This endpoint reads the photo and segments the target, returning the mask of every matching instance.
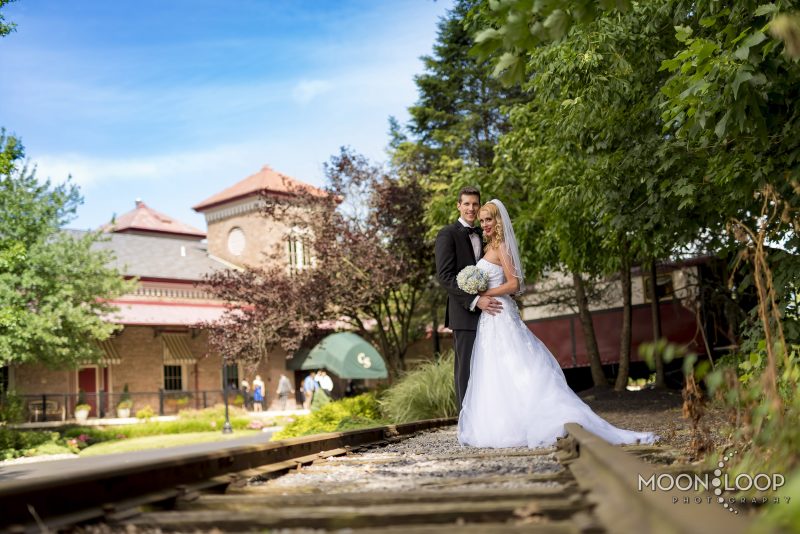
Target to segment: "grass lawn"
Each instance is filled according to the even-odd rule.
[[[136,451],[141,450],[163,448],[209,442],[222,441],[262,433],[259,431],[238,430],[232,434],[222,434],[221,431],[188,433],[178,434],[149,436],[104,442],[89,446],[80,452],[80,456],[91,456]]]

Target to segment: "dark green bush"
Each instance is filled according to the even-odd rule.
[[[5,427],[0,427],[0,459],[11,459],[23,456],[32,452],[38,447],[45,444],[58,442],[61,436],[56,432],[22,431]]]
[[[22,398],[17,395],[12,391],[4,392],[0,387],[0,422],[12,423],[18,423],[24,421],[25,413],[24,402]]]

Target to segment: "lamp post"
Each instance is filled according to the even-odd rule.
[[[228,371],[227,358],[223,356],[222,361],[223,389],[225,413],[225,420],[222,431],[223,434],[231,434],[233,431],[229,418],[228,387]]]

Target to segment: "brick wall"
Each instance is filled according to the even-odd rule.
[[[152,326],[128,326],[112,341],[121,357],[121,364],[110,366],[108,390],[112,393],[112,405],[116,404],[126,383],[134,403],[134,412],[148,404],[157,412],[159,404],[158,390],[164,387],[162,341]],[[221,400],[219,393],[222,387],[222,358],[217,354],[209,353],[207,332],[201,330],[193,337],[188,333],[186,339],[192,353],[198,356],[196,364],[183,365],[183,391],[192,392],[207,391],[206,400],[211,406]],[[22,365],[14,367],[11,384],[19,394],[77,394],[77,370],[54,370],[38,365]],[[261,376],[266,386],[267,409],[277,409],[277,385],[282,372],[294,383],[294,373],[286,370],[285,352],[279,349],[270,353],[268,360],[250,368],[244,365],[239,365],[239,380],[245,379],[252,383],[257,373]],[[193,395],[195,400],[188,407],[202,407],[202,395]],[[290,401],[288,408],[294,408],[294,404]]]
[[[285,255],[285,239],[289,229],[286,224],[276,221],[269,221],[255,211],[247,214],[234,216],[209,223],[208,228],[208,247],[209,253],[231,263],[238,265],[262,265],[268,256],[275,255],[278,259],[279,264],[286,265],[287,261]],[[238,226],[245,235],[245,248],[240,256],[233,255],[228,249],[227,245],[229,232]]]

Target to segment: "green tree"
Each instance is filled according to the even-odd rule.
[[[2,13],[0,13],[0,37],[3,37],[16,30],[16,26],[14,23],[7,23]],[[0,0],[0,11],[6,5],[14,1],[15,0]]]
[[[118,271],[105,267],[110,259],[109,253],[93,251],[92,246],[101,236],[96,233],[81,234],[65,232],[60,228],[72,217],[81,200],[77,187],[70,183],[52,186],[49,181],[38,182],[33,171],[23,163],[24,149],[17,139],[0,131],[0,366],[12,363],[42,363],[52,366],[68,366],[95,359],[100,355],[95,342],[106,338],[118,327],[105,319],[115,308],[107,302],[131,288]]]
[[[692,167],[692,155],[675,158],[675,147],[662,134],[659,113],[653,99],[668,76],[659,71],[662,61],[673,54],[678,45],[671,32],[673,11],[665,1],[637,5],[613,17],[603,17],[572,27],[562,39],[542,44],[530,52],[524,89],[534,97],[530,102],[514,106],[511,111],[512,130],[501,139],[497,154],[496,186],[504,196],[518,196],[519,219],[529,250],[536,251],[535,258],[526,256],[531,274],[544,268],[568,270],[574,279],[576,300],[590,354],[594,353],[593,331],[580,272],[594,279],[619,271],[623,309],[620,368],[615,387],[625,388],[630,355],[631,309],[630,266],[670,255],[695,238],[704,221],[697,216],[693,189],[681,174]],[[595,383],[603,383],[599,359],[593,355]],[[665,380],[662,367],[658,373],[660,383]],[[540,265],[547,257],[550,265]]]
[[[463,185],[479,183],[493,165],[495,145],[500,136],[510,128],[505,107],[522,100],[524,96],[518,87],[505,87],[491,76],[490,62],[476,62],[468,53],[474,44],[467,14],[478,3],[474,0],[459,0],[439,23],[437,38],[431,55],[423,57],[425,72],[414,78],[420,95],[417,103],[409,108],[410,122],[403,128],[394,119],[390,122],[393,163],[402,171],[426,178],[424,184],[431,197],[426,218],[432,231],[444,224],[452,222],[456,193]]]
[[[751,283],[756,287],[759,298],[759,313],[768,361],[765,373],[769,395],[778,403],[776,387],[778,366],[788,364],[787,341],[797,343],[800,333],[787,308],[795,306],[799,281],[795,261],[780,261],[782,254],[770,249],[769,243],[778,244],[796,258],[800,247],[800,135],[800,63],[791,57],[798,52],[787,29],[796,23],[798,2],[786,1],[766,4],[752,0],[722,5],[708,1],[701,1],[675,27],[676,37],[683,45],[662,67],[672,75],[662,88],[661,108],[665,134],[676,137],[689,152],[703,152],[706,163],[695,178],[697,188],[713,199],[714,212],[727,229],[732,248],[738,249],[738,259],[752,263]],[[785,45],[767,38],[769,31],[784,39]],[[793,35],[798,38],[800,32],[795,26]],[[788,327],[790,340],[784,336]]]
[[[475,46],[472,52],[482,62],[491,57],[495,57],[493,74],[508,83],[517,83],[525,80],[528,56],[534,50],[563,38],[574,25],[590,22],[605,14],[628,10],[631,4],[630,0],[554,0],[544,1],[518,0],[483,0],[471,15],[478,22],[475,27]]]
[[[299,189],[289,198],[265,196],[265,216],[285,222],[290,227],[303,228],[307,236],[304,249],[313,259],[312,264],[298,273],[288,273],[284,267],[248,267],[242,270],[219,271],[206,279],[210,292],[231,303],[231,311],[219,322],[212,324],[211,342],[223,354],[235,360],[257,360],[267,357],[272,347],[281,346],[288,354],[295,354],[303,345],[319,339],[321,323],[344,323],[374,344],[385,359],[390,377],[395,380],[405,368],[405,358],[410,345],[422,336],[426,322],[421,302],[428,289],[433,260],[433,246],[420,241],[426,229],[418,208],[426,203],[426,191],[414,178],[373,163],[344,147],[326,166],[329,195],[321,196]]]

